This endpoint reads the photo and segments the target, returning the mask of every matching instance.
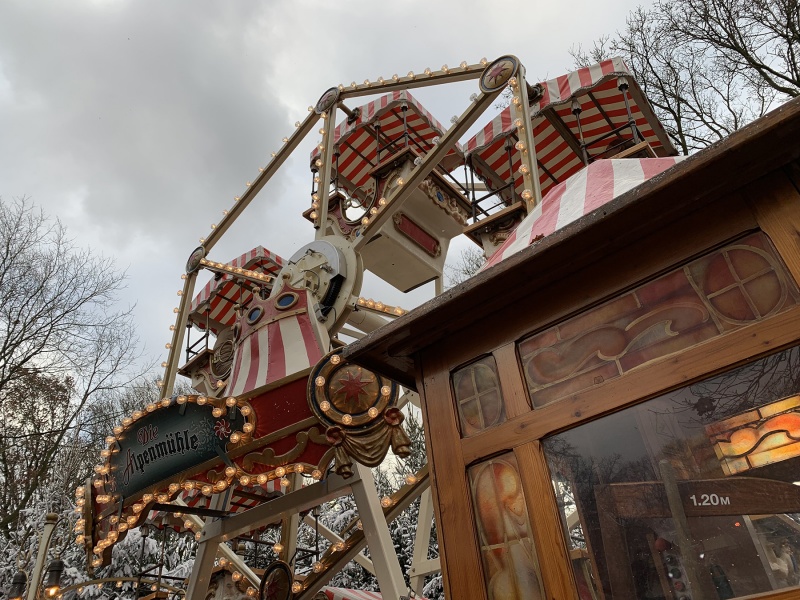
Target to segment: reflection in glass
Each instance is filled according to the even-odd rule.
[[[496,364],[494,357],[490,355],[468,365],[453,372],[452,379],[462,433],[463,438],[469,436],[506,421]]]
[[[469,470],[480,548],[489,600],[537,600],[545,597],[539,578],[538,561],[531,536],[526,503],[515,457],[512,453],[478,464]]]
[[[722,600],[800,585],[800,484],[800,426],[800,349],[793,348],[546,439],[544,446],[561,508],[564,533],[571,549],[586,552],[606,600],[636,598],[648,600],[682,598],[697,600]]]

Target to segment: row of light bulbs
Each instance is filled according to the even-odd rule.
[[[515,144],[515,148],[521,153],[523,159],[517,171],[524,176],[530,174],[530,169],[524,159],[528,152],[527,145],[521,139]],[[519,92],[519,83],[516,77],[511,77],[508,82],[511,87],[513,94],[511,102],[516,107],[521,107],[522,101]],[[514,120],[514,124],[521,135],[525,130],[525,125],[520,117]],[[529,201],[533,198],[533,192],[526,188],[521,192],[521,196],[524,200]]]
[[[376,301],[370,298],[359,297],[356,303],[358,306],[370,309],[376,311],[397,316],[401,316],[408,312],[408,311],[398,306],[387,305],[379,301]]]
[[[359,85],[354,80],[348,87],[344,84],[338,84],[339,91],[365,89],[363,88],[379,87],[398,83],[402,79],[409,81],[416,80],[419,75],[410,70],[404,78],[396,73],[388,79],[384,79],[381,75],[375,82],[365,79],[363,85]],[[479,67],[472,67],[465,61],[461,61],[458,67],[451,68],[445,63],[438,72],[434,71],[428,67],[424,69],[423,75],[429,77],[434,77],[446,75],[456,72],[465,72]],[[481,68],[485,67],[489,62],[484,56],[479,63]]]

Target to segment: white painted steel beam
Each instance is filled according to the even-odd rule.
[[[227,541],[247,532],[264,523],[273,521],[284,513],[291,511],[301,512],[348,493],[353,485],[360,480],[356,471],[351,478],[345,479],[335,474],[330,474],[326,479],[275,499],[243,512],[212,523],[207,523],[201,535],[201,540],[219,539],[221,541]]]

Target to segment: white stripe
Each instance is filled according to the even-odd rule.
[[[576,91],[582,87],[580,76],[580,71],[573,71],[568,75],[567,79],[569,83],[570,89],[570,94],[574,95]]]
[[[234,360],[232,372],[236,372],[236,366],[239,365],[237,381],[233,382],[233,387],[229,393],[229,395],[235,396],[243,393],[248,374],[250,370],[251,362],[251,358],[250,345],[240,342],[237,348],[237,360]]]
[[[550,99],[550,103],[558,102],[561,100],[557,79],[551,79],[545,84],[549,92]]]
[[[623,159],[611,160],[613,171],[613,197],[616,197],[641,184],[645,179],[643,169],[640,160]]]
[[[589,71],[592,84],[596,83],[598,81],[602,78],[602,68],[601,64],[597,63],[589,67]]]
[[[267,382],[269,359],[269,339],[268,326],[264,326],[254,334],[258,336],[259,359],[258,370],[255,386],[257,387],[265,385]]]
[[[288,317],[279,321],[283,342],[286,366],[286,376],[290,375],[306,369],[311,366],[300,326],[297,317]]]
[[[584,169],[566,181],[566,188],[564,193],[561,198],[556,226],[557,230],[583,216],[584,204],[586,195],[587,175],[587,169]]]

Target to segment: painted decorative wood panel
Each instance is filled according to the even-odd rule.
[[[519,341],[518,350],[533,406],[538,407],[621,375],[658,359],[779,313],[798,303],[798,291],[769,239],[762,233],[754,233],[553,327]]]
[[[537,557],[532,538],[526,502],[516,460],[512,452],[471,467],[469,473],[482,561],[489,600],[537,600],[544,597]]]

